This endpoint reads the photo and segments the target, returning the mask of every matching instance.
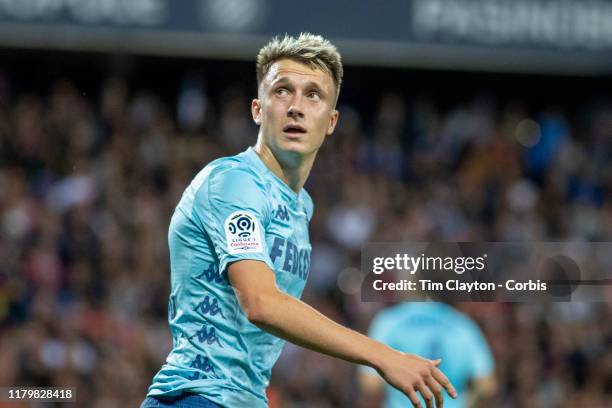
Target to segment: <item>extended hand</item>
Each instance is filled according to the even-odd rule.
[[[411,401],[415,408],[422,408],[422,405],[417,395],[417,391],[421,393],[426,402],[428,408],[434,408],[434,399],[437,408],[443,407],[443,388],[452,398],[456,398],[457,394],[453,386],[448,379],[437,367],[441,362],[441,360],[428,360],[415,355],[407,354],[394,350],[384,359],[384,363],[379,370],[379,374],[391,385],[405,394]]]

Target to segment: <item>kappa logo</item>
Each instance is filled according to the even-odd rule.
[[[191,380],[194,380],[210,378],[216,378],[216,374],[212,363],[210,359],[201,355],[197,355],[190,365],[190,367],[196,370],[190,377]]]
[[[225,232],[227,243],[228,252],[232,254],[261,252],[263,248],[259,224],[256,218],[252,213],[245,211],[237,211],[229,215],[225,222]]]
[[[274,218],[283,221],[289,221],[290,219],[288,210],[286,206],[279,204],[277,210],[275,211]]]

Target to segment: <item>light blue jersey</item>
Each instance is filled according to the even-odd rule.
[[[172,217],[168,235],[171,266],[171,292],[169,304],[169,321],[173,339],[173,348],[149,389],[148,396],[171,396],[186,392],[199,394],[224,407],[267,407],[265,391],[269,383],[272,367],[280,355],[284,341],[251,324],[242,311],[227,275],[227,267],[232,262],[245,259],[263,261],[274,271],[277,285],[282,291],[297,298],[301,296],[309,271],[311,246],[309,241],[308,224],[313,212],[312,200],[304,189],[297,194],[268,169],[253,148],[236,156],[218,159],[206,166],[193,180],[184,193]]]
[[[431,359],[442,358],[442,363],[439,367],[449,379],[460,395],[454,400],[445,394],[444,408],[455,408],[466,407],[466,398],[467,388],[470,380],[494,374],[494,362],[489,347],[477,324],[468,317],[443,303],[417,302],[414,303],[403,303],[383,311],[373,320],[369,333],[371,337],[397,350]],[[387,384],[385,388],[385,408],[407,407],[412,406],[410,401],[404,394]],[[375,374],[377,373],[368,367],[362,367],[362,370]]]

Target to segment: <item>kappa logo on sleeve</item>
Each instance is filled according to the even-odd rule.
[[[233,213],[226,219],[224,227],[227,242],[228,254],[253,253],[262,252],[263,248],[260,228],[256,218],[252,213],[245,211],[238,211]]]

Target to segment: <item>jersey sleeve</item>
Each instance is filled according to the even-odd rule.
[[[486,340],[479,327],[474,323],[472,322],[468,329],[467,338],[467,346],[470,352],[470,356],[472,372],[470,377],[476,379],[485,377],[494,373],[494,360],[490,349]]]
[[[265,228],[269,213],[265,185],[247,168],[243,166],[236,166],[210,175],[204,187],[197,192],[194,205],[197,215],[209,236],[219,261],[219,272],[223,274],[229,263],[240,260],[256,260],[265,262],[272,270],[274,265],[270,259],[265,237],[266,233]]]

